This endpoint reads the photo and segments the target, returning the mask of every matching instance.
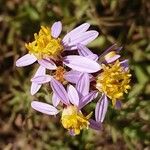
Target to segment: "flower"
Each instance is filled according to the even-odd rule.
[[[59,37],[59,36],[62,30],[62,25],[60,21],[59,21],[57,22],[56,22],[52,25],[51,30],[47,27],[41,26],[41,28],[38,34],[36,32],[34,35],[35,40],[33,42],[26,44],[25,45],[29,52],[29,53],[25,55],[16,61],[16,66],[19,67],[27,66],[32,64],[36,61],[38,61],[38,63],[47,69],[51,70],[55,70],[56,68],[56,66],[55,61],[60,59],[61,61],[62,57],[61,55],[63,51],[69,50],[73,50],[77,49],[77,44],[80,43],[84,45],[86,45],[90,42],[94,40],[98,35],[98,32],[93,30],[89,31],[87,31],[90,26],[88,23],[84,23],[78,27],[66,34],[62,40]],[[81,57],[77,57],[76,55],[75,59],[77,60],[81,59]],[[86,58],[82,58],[87,61],[86,62],[86,64],[88,60]],[[65,60],[66,63],[68,61],[66,57]],[[79,63],[74,64],[76,65],[79,65],[80,61]]]
[[[73,55],[62,57],[61,55],[63,51],[73,50],[77,49],[77,43],[81,43],[85,45],[92,41],[93,40],[98,36],[98,32],[93,30],[89,31],[87,31],[90,25],[87,23],[85,23],[74,29],[65,35],[62,41],[59,37],[59,36],[62,30],[62,25],[60,21],[56,22],[52,25],[51,30],[47,27],[41,26],[41,28],[38,34],[36,32],[34,35],[35,40],[33,42],[26,44],[25,45],[29,52],[29,53],[20,58],[16,61],[16,66],[18,67],[27,66],[33,64],[37,60],[40,65],[39,69],[36,72],[33,78],[37,77],[38,76],[46,75],[46,69],[51,70],[56,70],[56,74],[57,74],[60,67],[57,67],[57,61],[63,62],[64,64],[65,65],[75,70],[83,72],[95,72],[99,70],[101,68],[99,64],[87,58],[81,56]],[[41,85],[42,84],[34,83],[32,81],[31,88],[31,94],[34,95],[40,89]],[[66,76],[70,76],[69,72]],[[91,66],[90,68],[87,66]]]
[[[106,94],[108,98],[112,100],[113,105],[115,105],[117,100],[119,99],[119,100],[123,97],[124,91],[125,93],[129,92],[126,90],[130,89],[130,84],[129,86],[131,74],[130,75],[129,70],[125,70],[125,69],[118,60],[111,64],[105,65],[104,63],[102,66],[102,71],[97,77],[96,84],[96,88],[101,92]]]
[[[96,106],[95,114],[98,114],[94,117],[96,117],[96,122],[103,122],[106,112],[108,105],[108,100],[109,98],[112,102],[113,106],[117,106],[115,107],[117,108],[121,107],[121,103],[120,101],[122,98],[124,93],[127,93],[130,88],[130,80],[131,76],[130,71],[128,65],[128,61],[127,59],[122,61],[119,60],[120,57],[119,52],[122,48],[122,47],[117,48],[115,44],[110,47],[103,52],[100,56],[98,56],[92,53],[88,48],[81,44],[78,44],[78,51],[80,55],[92,59],[90,60],[98,61],[101,65],[102,69],[95,75],[93,75],[96,83],[95,87],[101,94],[102,92],[102,96],[98,102]]]
[[[34,41],[25,45],[28,50],[29,53],[20,58],[16,61],[16,66],[19,67],[27,66],[33,64],[37,60],[40,65],[40,66],[37,70],[33,78],[35,78],[39,76],[45,76],[46,74],[46,69],[51,70],[56,70],[55,73],[56,79],[58,77],[57,73],[60,72],[60,67],[57,67],[57,61],[63,62],[64,64],[65,65],[75,70],[83,72],[95,72],[99,70],[101,68],[98,63],[96,63],[84,57],[80,56],[72,55],[64,57],[61,56],[62,52],[64,51],[73,50],[77,49],[77,43],[81,43],[85,45],[92,41],[98,36],[98,32],[93,30],[89,31],[87,31],[91,24],[85,23],[74,29],[65,35],[63,39],[59,38],[59,36],[62,30],[62,25],[60,21],[54,23],[50,29],[47,27],[41,26],[41,28],[38,34],[36,32],[34,35]],[[42,84],[34,82],[32,82],[31,87],[31,95],[33,95],[38,92]],[[66,74],[66,78],[70,78],[70,73]],[[88,66],[94,66],[89,68]],[[65,78],[61,78],[62,81]],[[63,67],[63,63],[62,65],[61,69]]]
[[[40,66],[33,78],[31,80],[32,84],[31,85],[31,95],[32,95],[36,94],[42,85],[43,84],[50,82],[52,78],[54,78],[58,81],[64,85],[66,85],[68,82],[73,83],[77,83],[77,82],[79,79],[81,73],[77,71],[71,70],[72,71],[68,71],[63,67],[65,66],[58,66],[55,71],[54,69],[50,74],[50,75],[45,72],[42,71],[42,69],[46,71],[44,67]]]
[[[67,91],[65,89],[62,84],[53,78],[51,80],[51,86],[53,90],[53,95],[52,99],[53,105],[51,105],[44,103],[36,101],[33,101],[31,104],[32,108],[40,112],[50,115],[55,115],[62,111],[61,120],[61,122],[64,128],[68,130],[71,135],[75,135],[79,134],[82,129],[88,129],[89,125],[90,125],[89,118],[91,117],[92,113],[88,114],[90,115],[84,116],[83,113],[81,111],[82,108],[94,99],[96,95],[96,91],[89,92],[89,75],[86,73],[82,73],[80,77],[80,82],[77,83],[76,88],[73,86],[68,84]],[[60,101],[63,103],[63,107],[61,111],[56,108]]]
[[[40,66],[35,75],[31,80],[32,83],[31,88],[31,94],[33,95],[38,92],[38,91],[42,85],[43,84],[50,82],[52,78],[54,78],[58,81],[64,85],[68,84],[68,82],[72,83],[77,84],[78,80],[79,82],[79,77],[81,76],[82,72],[77,71],[73,70],[67,71],[65,67],[66,66],[58,66],[56,69],[56,70],[51,71],[50,74],[46,74],[46,72],[44,72],[40,69],[45,69],[44,67]],[[89,74],[90,79],[92,78],[91,74],[90,76]],[[39,70],[41,70],[41,74],[40,75]]]
[[[59,38],[58,37],[61,31],[62,27],[62,26],[59,21],[59,23],[56,23],[59,28],[58,27],[59,31],[59,32],[56,37],[53,27],[56,25],[53,25],[51,31],[50,31],[49,27],[47,27],[41,26],[41,28],[38,35],[36,32],[34,35],[35,41],[32,42],[28,44],[25,44],[26,48],[28,49],[29,53],[33,54],[38,59],[51,58],[55,60],[55,59],[59,59],[58,58],[62,52],[63,50],[64,49],[62,44],[61,43],[61,39]]]
[[[78,44],[78,50],[79,54],[85,57],[87,57],[93,60],[100,62],[102,68],[99,74],[97,75],[96,76],[96,87],[99,91],[103,93],[112,100],[114,106],[116,104],[116,100],[122,98],[124,92],[127,93],[127,90],[130,89],[130,84],[129,86],[131,74],[129,73],[128,60],[121,61],[119,60],[120,56],[118,53],[122,48],[123,47],[116,48],[116,45],[113,45],[103,52],[99,57],[91,52],[88,48],[81,44]]]

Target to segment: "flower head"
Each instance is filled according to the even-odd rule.
[[[72,134],[76,135],[80,133],[80,130],[84,129],[88,129],[90,122],[89,124],[89,119],[91,116],[92,115],[84,116],[81,111],[79,111],[77,107],[72,105],[69,105],[71,106],[66,106],[68,107],[64,108],[62,113],[61,120],[63,127],[69,130],[69,132],[72,132]]]
[[[56,67],[56,70],[51,71],[50,75],[46,74],[46,70],[43,73],[42,69],[45,69],[44,67],[40,66],[33,78],[31,80],[32,83],[31,88],[31,94],[33,95],[37,93],[40,88],[42,85],[43,84],[50,82],[52,78],[54,78],[64,85],[66,85],[68,82],[67,78],[65,78],[65,74],[69,74],[63,66],[60,66]],[[79,77],[75,78],[78,79],[78,78]],[[38,86],[39,88],[37,88]]]
[[[68,130],[71,135],[75,135],[79,134],[82,129],[88,129],[89,125],[90,125],[89,118],[90,118],[92,113],[86,116],[85,117],[81,111],[81,110],[84,106],[93,100],[96,95],[96,93],[95,91],[91,92],[89,92],[89,86],[88,88],[89,82],[89,78],[88,74],[85,73],[81,74],[80,79],[81,82],[78,82],[76,88],[71,85],[68,86],[67,91],[65,89],[62,84],[53,78],[52,78],[51,82],[51,86],[53,90],[53,97],[52,101],[54,106],[39,102],[33,101],[31,104],[32,107],[36,110],[49,115],[54,115],[59,112],[57,108],[56,108],[60,101],[61,102],[63,103],[63,108],[61,109],[62,113],[61,118],[61,122],[64,128]]]
[[[81,44],[78,44],[78,51],[79,55],[83,56],[92,60],[97,61],[101,64],[102,69],[97,73],[93,76],[95,80],[96,84],[96,86],[95,86],[102,95],[98,102],[97,101],[95,112],[95,120],[90,120],[90,126],[95,129],[99,129],[99,124],[102,123],[106,114],[108,106],[108,99],[112,100],[112,103],[117,109],[121,107],[121,103],[120,101],[122,98],[124,93],[127,93],[130,88],[130,81],[131,76],[130,71],[128,65],[128,60],[126,60],[120,61],[120,57],[121,57],[119,53],[122,48],[123,47],[116,47],[116,44],[115,44],[111,46],[103,52],[100,56],[96,55],[89,50],[88,48]]]
[[[32,83],[31,88],[31,93],[32,95],[36,94],[42,85],[43,84],[50,82],[51,82],[52,77],[53,78],[61,83],[61,84],[66,85],[69,83],[73,83],[77,84],[82,73],[74,70],[68,71],[66,70],[65,66],[58,66],[56,69],[56,70],[51,71],[50,74],[46,74],[46,71],[44,67],[40,66],[34,76],[31,80]],[[87,82],[87,88],[89,85],[88,80]],[[87,95],[87,92],[86,93]]]
[[[103,64],[102,67],[102,71],[97,77],[96,84],[96,88],[101,92],[106,94],[112,101],[113,105],[117,104],[116,103],[116,100],[121,99],[123,96],[124,92],[127,93],[127,90],[130,89],[130,84],[129,86],[131,74],[130,75],[129,70],[125,70],[125,69],[120,63],[118,59],[114,64],[109,64],[107,65]]]
[[[39,64],[46,68],[51,70],[51,68],[53,69],[53,66],[55,66],[55,64],[53,61],[53,59],[57,59],[61,54],[63,50],[63,46],[60,38],[58,38],[62,30],[62,25],[60,21],[57,22],[55,22],[52,26],[50,30],[48,27],[41,26],[41,28],[38,34],[36,32],[34,35],[35,40],[32,42],[27,44],[27,42],[25,45],[29,52],[29,53],[20,58],[16,61],[16,66],[19,67],[27,66],[32,64],[36,61],[38,61]],[[45,67],[48,65],[52,67],[49,67]],[[46,63],[47,65],[45,65]]]
[[[63,50],[63,44],[62,46],[61,39],[59,38],[55,38],[51,35],[51,31],[50,31],[49,27],[47,27],[41,26],[41,28],[38,34],[36,32],[34,35],[35,40],[33,42],[26,44],[25,45],[27,49],[28,49],[30,54],[32,54],[38,58],[36,59],[50,58],[54,59],[58,59],[58,55],[59,57]]]
[[[77,48],[77,44],[80,43],[86,45],[90,42],[94,40],[98,35],[98,32],[93,30],[89,31],[87,31],[90,25],[87,23],[82,24],[65,35],[64,38],[60,39],[59,36],[62,30],[62,25],[60,21],[57,22],[55,22],[50,29],[47,27],[41,26],[41,28],[38,34],[36,32],[34,35],[35,40],[33,42],[26,44],[25,45],[29,52],[29,53],[25,55],[16,61],[16,66],[20,67],[25,66],[31,65],[32,64],[36,61],[38,60],[38,63],[44,67],[51,70],[51,68],[47,67],[48,63],[52,66],[56,65],[55,64],[55,60],[58,60],[59,57],[60,61],[64,61],[63,60],[61,55],[63,51],[70,50],[76,50]]]
[[[25,45],[28,50],[28,54],[27,54],[20,58],[16,61],[16,66],[18,67],[27,66],[32,64],[37,61],[40,65],[39,69],[37,71],[34,76],[31,80],[32,81],[31,90],[31,94],[34,95],[40,88],[43,82],[44,83],[49,82],[51,78],[50,76],[46,75],[46,71],[45,69],[51,70],[55,72],[52,76],[57,80],[64,84],[67,83],[67,79],[69,82],[70,80],[74,82],[77,78],[73,79],[72,76],[72,72],[68,72],[68,70],[66,74],[66,70],[63,66],[63,65],[67,66],[75,71],[88,72],[94,72],[99,71],[101,67],[100,68],[99,64],[84,57],[75,55],[66,56],[64,57],[61,55],[63,51],[74,50],[78,49],[77,48],[77,43],[81,43],[85,45],[92,41],[98,36],[98,32],[93,30],[89,31],[87,31],[91,24],[85,23],[77,27],[65,35],[63,39],[59,38],[59,36],[62,30],[62,24],[60,21],[56,22],[52,25],[51,30],[49,27],[45,26],[41,26],[41,28],[38,34],[36,32],[34,35],[34,41],[25,44]],[[61,62],[61,66],[59,67],[57,63],[58,61]],[[91,66],[91,68],[88,67]]]
[[[121,61],[119,60],[120,56],[118,53],[122,48],[123,47],[116,48],[116,46],[115,44],[110,47],[103,52],[99,57],[97,55],[97,57],[87,48],[83,45],[82,44],[78,44],[78,51],[80,55],[84,56],[96,61],[99,60],[98,62],[102,64],[101,65],[102,68],[98,75],[96,77],[96,87],[100,92],[105,94],[108,98],[112,100],[113,105],[115,105],[117,100],[121,99],[123,96],[123,94],[129,92],[126,90],[130,89],[130,84],[129,86],[131,74],[129,73],[129,69],[127,63],[128,60]]]

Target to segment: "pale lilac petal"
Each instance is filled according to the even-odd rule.
[[[95,130],[100,130],[101,128],[101,123],[99,122],[94,121],[96,120],[91,119],[89,120],[90,124],[90,128],[91,128]]]
[[[36,72],[34,76],[34,77],[42,75],[45,75],[46,71],[45,67],[41,66],[40,65]]]
[[[95,117],[97,122],[103,122],[104,119],[107,111],[108,105],[108,100],[105,94],[104,93],[98,102],[97,101],[95,112]]]
[[[18,67],[22,67],[27,66],[33,64],[36,60],[37,62],[37,58],[32,54],[27,54],[23,56],[16,61],[16,66]]]
[[[52,100],[52,104],[56,107],[57,107],[60,101],[60,97],[59,99],[58,97],[53,91]]]
[[[124,67],[125,71],[128,71],[129,68],[128,59],[126,59],[121,62],[121,66]]]
[[[91,30],[92,31],[83,32],[85,33],[80,33],[80,35],[78,36],[74,36],[71,38],[70,39],[70,40],[67,45],[67,46],[71,47],[69,46],[75,46],[70,49],[77,49],[77,44],[80,43],[84,45],[86,45],[92,41],[97,37],[99,33],[97,31]]]
[[[69,71],[64,74],[64,78],[68,81],[72,83],[78,84],[77,83],[81,74],[81,72],[73,70],[72,70],[70,71]],[[90,74],[89,73],[90,81],[94,80],[93,79],[93,76]]]
[[[120,57],[121,56],[116,54],[114,57],[107,59],[105,57],[105,61],[108,63],[111,63],[115,61],[120,58]]]
[[[65,35],[62,41],[64,42],[62,43],[69,43],[72,37],[73,38],[75,36],[77,36],[86,31],[87,31],[90,26],[90,24],[86,23],[84,23],[82,24],[71,31]]]
[[[60,34],[62,30],[62,24],[59,20],[58,22],[56,22],[52,25],[51,30],[52,33],[51,34],[54,38],[58,38],[58,37]]]
[[[37,111],[38,111],[45,114],[50,115],[55,115],[59,113],[59,111],[53,106],[42,102],[34,101],[32,102],[31,103],[31,107]]]
[[[77,45],[78,51],[81,56],[87,56],[93,54],[95,53],[91,52],[92,51],[88,49],[85,45],[78,43]]]
[[[40,76],[37,76],[32,78],[31,81],[38,84],[42,84],[47,83],[51,81],[52,76],[48,75],[44,75]]]
[[[51,60],[47,58],[48,59],[44,59],[38,60],[38,62],[39,64],[47,69],[52,70],[56,70],[57,67],[55,63]]]
[[[42,85],[40,84],[39,84],[32,82],[30,91],[31,95],[33,95],[37,93],[38,92]]]
[[[78,48],[79,55],[84,56],[93,60],[97,61],[98,60],[98,56],[92,52],[85,46],[81,44],[77,44],[77,48]]]
[[[70,71],[69,71],[64,74],[64,78],[68,81],[72,83],[76,83],[75,84],[78,82],[81,72],[73,70],[72,70]]]
[[[56,94],[59,99],[60,97],[60,99],[62,102],[63,103],[67,105],[71,104],[69,102],[69,100],[68,95],[65,89],[62,84],[53,78],[51,80],[51,86],[54,93],[55,91],[55,95]]]
[[[115,106],[116,109],[121,109],[122,104],[120,100],[117,100]]]
[[[64,59],[63,63],[67,66],[73,69],[74,70],[82,72],[91,73],[97,72],[97,71],[101,70],[101,66],[96,62],[88,58],[81,56],[73,55],[68,56],[64,57]]]
[[[81,97],[84,96],[86,96],[89,92],[90,83],[89,74],[87,73],[82,73],[81,76],[80,76],[78,81],[76,85],[76,88],[78,92]]]
[[[43,85],[35,83],[32,82],[30,91],[31,93],[31,95],[33,95],[37,93],[41,87]],[[40,66],[37,70],[33,78],[34,78],[41,75],[45,75],[46,71],[46,69],[42,66]],[[32,80],[32,79],[31,78],[31,80]]]
[[[92,60],[97,61],[99,57],[95,54],[93,54],[86,56],[86,57]]]
[[[90,102],[96,98],[97,94],[97,92],[95,91],[93,91],[91,92],[80,100],[79,107],[79,109],[81,109]]]
[[[73,105],[78,106],[79,104],[79,96],[75,88],[71,85],[69,85],[68,88],[68,96],[70,100],[70,101]]]

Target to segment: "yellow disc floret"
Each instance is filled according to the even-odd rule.
[[[63,127],[70,131],[73,131],[74,135],[76,135],[80,133],[80,130],[85,129],[87,129],[90,123],[88,122],[90,121],[88,121],[91,116],[91,113],[87,116],[86,117],[81,113],[76,106],[71,106],[73,105],[69,106],[68,106],[63,110],[61,120]]]
[[[112,64],[106,65],[102,64],[102,69],[103,69],[102,73],[99,74],[97,78],[96,88],[101,92],[105,93],[112,101],[113,105],[116,103],[116,100],[122,98],[123,94],[129,92],[126,90],[130,89],[130,84],[129,86],[131,74],[130,75],[129,70],[125,70],[121,65],[118,59],[114,64]]]
[[[32,42],[24,45],[26,46],[26,47],[29,51],[29,53],[34,54],[38,59],[47,58],[47,57],[50,58],[57,59],[60,54],[63,50],[63,47],[61,43],[61,39],[60,38],[56,38],[56,39],[51,36],[51,32],[49,28],[50,27],[47,27],[41,26],[41,28],[38,34],[36,32],[34,35],[35,40]]]

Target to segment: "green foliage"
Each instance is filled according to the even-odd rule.
[[[122,1],[116,0],[76,0],[72,1],[66,0],[8,0],[1,0],[0,3],[0,61],[0,142],[0,149],[33,149],[42,150],[40,149],[52,150],[61,149],[61,150],[84,149],[90,150],[95,149],[99,150],[100,149],[149,149],[150,142],[150,134],[149,130],[150,126],[150,54],[148,19],[148,1],[144,0],[126,0]],[[32,110],[30,106],[31,101],[36,99],[50,103],[51,103],[51,97],[49,85],[43,86],[39,93],[35,96],[30,96],[30,79],[38,66],[33,66],[22,68],[16,68],[15,63],[16,59],[26,53],[24,43],[27,42],[33,38],[33,34],[39,30],[40,25],[45,24],[51,26],[56,20],[61,20],[63,23],[63,31],[68,32],[74,27],[84,22],[88,22],[92,24],[92,29],[95,29],[100,32],[100,37],[88,46],[94,51],[99,54],[106,48],[112,44],[115,43],[124,47],[122,54],[124,58],[129,58],[132,76],[131,89],[128,95],[125,95],[125,99],[123,101],[123,108],[120,110],[115,110],[114,108],[110,107],[103,126],[103,130],[95,132],[91,129],[87,131],[83,131],[81,135],[74,137],[70,137],[66,131],[64,130],[59,122],[59,118],[54,118],[43,115]],[[94,107],[93,104],[87,109],[91,110]]]

